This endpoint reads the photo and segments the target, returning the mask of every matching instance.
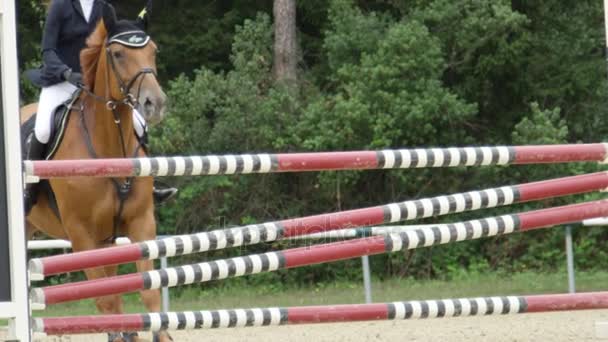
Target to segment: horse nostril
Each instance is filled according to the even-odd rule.
[[[144,110],[147,112],[144,114],[149,115],[154,109],[154,105],[152,101],[148,98],[147,97],[144,103]]]

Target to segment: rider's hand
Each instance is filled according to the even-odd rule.
[[[76,85],[82,84],[82,74],[77,72],[73,72],[71,69],[67,69],[62,75],[64,79],[65,80],[70,83]]]

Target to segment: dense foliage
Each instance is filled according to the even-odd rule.
[[[162,49],[160,69],[171,104],[169,117],[151,133],[154,153],[172,155],[345,150],[441,146],[599,142],[608,134],[606,67],[604,60],[602,8],[600,1],[582,1],[430,0],[310,0],[297,2],[300,53],[298,90],[272,81],[272,1],[159,1],[152,17],[153,35]],[[594,171],[597,165],[579,165],[438,169],[208,177],[171,179],[182,190],[176,202],[159,210],[160,234],[176,234],[368,206],[396,201],[545,179]],[[547,272],[563,266],[562,229],[553,230],[373,257],[372,266],[376,276],[444,277],[491,270],[505,271],[531,269]],[[360,274],[356,260],[340,264],[324,265],[248,279],[252,282],[264,282],[271,278],[297,283],[320,282]],[[592,269],[607,262],[608,255],[602,247],[608,236],[602,228],[576,230],[577,268]],[[30,63],[35,59],[42,11],[30,1],[20,3],[21,60]],[[598,196],[583,195],[435,219],[424,222],[446,222],[577,202]],[[210,258],[285,247],[289,244],[283,243],[212,253]],[[125,13],[136,11],[133,4],[120,6]],[[183,259],[198,260],[205,256],[196,256]]]

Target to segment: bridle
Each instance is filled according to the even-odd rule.
[[[115,62],[110,49],[110,44],[117,44],[110,41],[106,43],[105,51],[106,49],[106,57],[113,73],[118,82],[120,91],[123,97],[120,101],[113,101],[111,100],[107,102],[107,107],[110,109],[118,103],[122,103],[127,104],[134,108],[139,104],[138,98],[139,98],[144,78],[149,74],[157,78],[157,75],[153,68],[148,67],[140,69],[129,81],[128,83],[125,83],[122,77],[116,68]],[[137,94],[135,97],[130,91],[139,78],[140,80],[137,90]]]
[[[139,105],[139,97],[141,93],[144,77],[150,74],[157,80],[157,74],[152,67],[148,67],[142,68],[126,83],[117,69],[111,52],[110,45],[115,44],[122,44],[114,38],[109,38],[105,44],[105,48],[106,58],[114,76],[117,80],[122,98],[120,99],[113,99],[109,93],[109,89],[106,89],[106,96],[105,98],[94,93],[89,89],[81,85],[78,86],[89,96],[99,102],[104,102],[107,109],[113,112],[121,105],[127,105],[134,109]],[[132,95],[131,90],[139,79],[136,95]],[[140,48],[144,47],[148,44],[149,40],[146,40],[145,44],[140,45],[135,47]],[[109,75],[106,75],[106,80],[109,80]],[[115,122],[120,119],[118,119],[115,114]],[[114,36],[124,35],[123,33]],[[106,82],[106,88],[109,86]]]

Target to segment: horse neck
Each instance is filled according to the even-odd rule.
[[[91,138],[96,153],[99,157],[114,158],[124,157],[121,136],[121,130],[125,146],[126,156],[131,157],[135,150],[137,142],[135,138],[132,114],[132,108],[126,105],[120,105],[115,109],[116,117],[120,120],[120,124],[116,123],[115,116],[112,110],[108,109],[106,103],[96,100],[93,109],[86,112]],[[106,55],[101,53],[95,80],[94,93],[99,98],[107,99],[113,87],[118,87],[118,84],[109,84],[108,80],[111,70],[107,70]]]

